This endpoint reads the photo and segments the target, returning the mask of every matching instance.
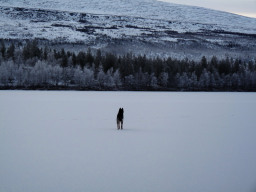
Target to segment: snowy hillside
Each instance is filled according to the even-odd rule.
[[[197,7],[180,5],[151,0],[80,0],[76,1],[58,0],[37,0],[33,1],[17,0],[0,0],[0,38],[9,39],[30,39],[35,38],[44,39],[60,43],[82,43],[95,48],[105,48],[111,50],[138,51],[146,53],[158,53],[170,55],[181,54],[192,55],[197,55],[203,50],[210,50],[214,52],[222,51],[221,48],[229,52],[240,53],[246,49],[246,56],[255,51],[256,43],[256,19],[244,17],[233,14]],[[173,49],[172,54],[165,50]]]
[[[224,12],[206,9],[198,7],[189,6],[174,4],[152,0],[79,0],[75,1],[63,0],[36,0],[32,1],[18,0],[1,0],[1,5],[4,6],[31,8],[35,8],[77,12],[100,14],[117,15],[155,19],[174,21],[203,24],[218,25],[224,29],[231,31],[253,33],[255,33],[256,29],[256,19],[248,18]]]

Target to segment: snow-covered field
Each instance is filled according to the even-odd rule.
[[[64,91],[0,91],[0,192],[7,192],[160,192],[255,192],[256,188],[256,127],[256,93],[187,93],[143,92],[86,92]],[[124,130],[120,131],[116,130],[115,118],[119,107],[124,107]]]

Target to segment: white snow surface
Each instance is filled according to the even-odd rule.
[[[10,7],[17,7],[32,8],[47,9],[63,11],[68,11],[88,13],[101,14],[117,15],[124,16],[139,17],[151,19],[174,21],[175,22],[180,22],[184,25],[188,25],[192,23],[195,25],[202,24],[212,25],[213,29],[216,24],[220,29],[224,30],[247,33],[255,33],[256,29],[256,19],[225,12],[208,9],[200,7],[192,6],[182,5],[154,0],[78,0],[74,1],[66,0],[35,0],[31,1],[25,0],[0,0],[0,5]],[[189,29],[182,29],[185,31],[189,31]]]
[[[82,51],[89,47],[93,50],[100,49],[104,52],[110,52],[121,55],[128,53],[132,53],[138,55],[146,55],[150,57],[159,57],[163,58],[172,57],[180,60],[186,58],[193,60],[199,60],[204,56],[211,58],[213,54],[219,58],[233,57],[247,59],[254,58],[256,43],[255,39],[256,25],[256,19],[204,8],[192,6],[181,5],[153,0],[79,0],[75,1],[65,0],[0,0],[0,38],[8,40],[26,40],[37,39],[41,42],[67,49],[72,49],[71,51]],[[78,45],[73,50],[68,44]]]
[[[256,192],[256,141],[255,137],[256,133],[256,104],[256,93],[203,93],[147,92],[87,92],[65,91],[0,91],[0,192],[78,192],[82,191],[99,192],[109,191],[114,192],[157,192]],[[124,107],[124,131],[116,130],[116,115],[119,107]]]

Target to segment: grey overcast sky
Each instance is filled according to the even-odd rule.
[[[238,14],[241,15],[252,17],[255,17],[256,19],[256,0],[160,0],[162,1],[180,4],[192,5],[197,6],[209,8],[217,10],[220,10]]]

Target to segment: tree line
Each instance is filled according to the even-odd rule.
[[[5,45],[4,41],[1,41],[0,48],[0,89],[68,89],[91,90],[175,90],[202,91],[256,91],[256,65],[255,60],[247,61],[231,58],[219,59],[214,56],[210,59],[204,57],[199,61],[188,60],[188,59],[179,60],[172,58],[150,58],[145,55],[135,55],[131,53],[123,55],[116,55],[112,53],[104,53],[100,50],[96,50],[93,54],[90,48],[85,51],[75,52],[66,51],[65,49],[57,50],[46,47],[40,46],[36,40],[29,41],[24,44],[13,44]]]

